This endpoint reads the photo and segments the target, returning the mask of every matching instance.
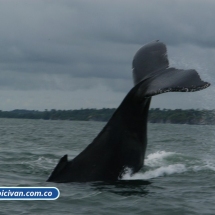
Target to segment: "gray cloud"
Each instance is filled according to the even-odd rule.
[[[83,98],[84,94],[80,93],[86,91],[86,95],[91,97],[91,102],[84,103],[78,100],[76,104],[58,99],[48,102],[54,108],[58,106],[59,101],[65,109],[77,107],[93,107],[116,106],[121,102],[116,99],[122,98],[132,86],[131,65],[133,55],[142,45],[153,40],[159,39],[167,44],[168,51],[171,64],[179,68],[195,68],[204,80],[215,83],[214,67],[215,47],[215,35],[214,20],[215,2],[211,0],[202,1],[198,0],[178,1],[164,0],[160,1],[156,0],[149,1],[135,0],[100,1],[96,0],[89,1],[51,0],[44,1],[40,0],[34,1],[22,0],[18,1],[14,0],[2,0],[0,10],[0,88],[4,98],[17,94],[28,93],[34,95],[39,95],[37,101],[29,100],[30,107],[45,108],[48,100],[42,95],[49,94],[52,99],[51,92],[61,95],[61,99],[63,94],[72,99],[71,95],[77,99],[79,95]],[[178,99],[182,96],[186,101],[179,104],[171,94],[156,97],[152,107],[188,108],[193,105],[202,108],[208,101],[208,108],[214,108],[211,102],[215,90],[213,86],[206,90],[193,95],[177,94]],[[6,106],[0,106],[0,109],[13,109],[19,106],[16,97]],[[197,103],[193,104],[192,97],[203,97]],[[106,91],[109,103],[105,102]],[[39,97],[43,102],[38,102]]]

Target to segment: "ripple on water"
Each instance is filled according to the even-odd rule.
[[[51,172],[58,161],[64,154],[68,154],[69,158],[72,159],[89,144],[104,125],[104,123],[92,122],[54,121],[0,119],[0,149],[1,186],[55,186],[59,188],[61,195],[59,199],[55,201],[16,201],[0,202],[1,214],[90,214],[157,214],[161,215],[176,214],[213,214],[215,209],[214,203],[215,199],[214,183],[215,161],[214,157],[215,149],[215,136],[214,127],[206,126],[171,125],[165,125],[149,124],[149,142],[145,162],[146,166],[138,173],[130,176],[129,171],[124,179],[115,183],[93,182],[95,183],[69,183],[65,184],[47,183],[45,182]]]

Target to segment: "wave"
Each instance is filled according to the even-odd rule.
[[[188,172],[211,171],[214,175],[215,169],[215,159],[211,157],[208,157],[204,159],[197,157],[192,157],[181,153],[161,151],[157,151],[148,155],[145,160],[145,165],[143,169],[139,172],[133,175],[131,169],[127,168],[123,176],[122,180],[147,180],[160,177],[164,177],[175,174],[180,174]],[[27,173],[36,173],[40,172],[40,174],[45,174],[50,173],[54,165],[59,161],[54,157],[50,157],[50,155],[43,155],[39,156],[33,155],[35,156],[30,156],[30,159],[21,160],[17,162],[18,161],[11,160],[0,163],[0,165],[6,166],[8,168],[17,167],[15,168],[23,169]]]
[[[150,170],[143,173],[138,173],[131,175],[131,169],[127,170],[123,177],[123,180],[146,180],[163,176],[168,175],[170,175],[176,173],[181,173],[186,171],[187,170],[185,166],[186,165],[180,164],[174,164],[176,165],[172,165],[161,167],[160,167],[154,170]]]
[[[132,170],[128,168],[125,170],[125,174],[123,175],[122,180],[147,180],[159,177],[168,176],[174,174],[179,174],[192,171],[192,172],[203,171],[208,170],[206,171],[211,171],[215,172],[215,160],[204,160],[197,158],[187,156],[180,153],[161,151],[159,151],[148,155],[145,160],[145,167],[142,171],[138,173],[132,174]]]

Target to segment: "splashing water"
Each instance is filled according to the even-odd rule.
[[[133,174],[132,175],[132,170],[129,168],[125,169],[125,173],[122,178],[122,180],[148,180],[154,178],[171,175],[174,174],[180,174],[189,171],[193,171],[195,172],[205,170],[215,171],[215,162],[211,160],[204,160],[206,161],[196,159],[196,158],[189,157],[179,153],[162,151],[159,151],[148,155],[146,159],[145,158],[146,171]],[[144,171],[144,167],[143,170],[141,171]]]

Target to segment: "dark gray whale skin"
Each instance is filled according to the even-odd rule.
[[[127,168],[130,168],[133,174],[140,170],[144,163],[144,158],[147,145],[147,119],[151,98],[152,96],[167,92],[191,92],[201,90],[208,87],[210,84],[201,80],[198,74],[195,70],[182,70],[169,67],[167,56],[166,46],[162,42],[156,41],[144,46],[138,50],[134,57],[132,65],[133,71],[134,86],[126,96],[109,121],[95,139],[77,156],[72,160],[68,161],[67,154],[63,156],[51,174],[47,181],[50,182],[57,182],[61,183],[70,182],[108,181],[115,181],[121,178]]]

